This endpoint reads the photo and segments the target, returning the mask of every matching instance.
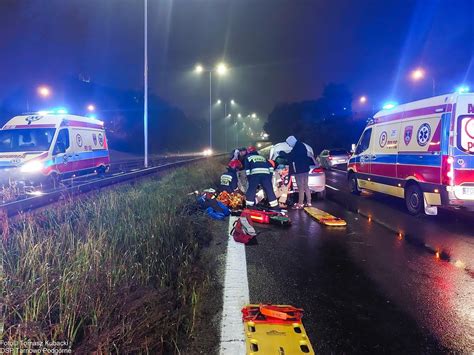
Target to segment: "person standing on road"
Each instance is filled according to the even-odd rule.
[[[259,155],[255,147],[251,146],[247,148],[247,154],[244,161],[244,168],[249,184],[246,193],[246,204],[249,208],[255,206],[255,198],[258,185],[262,186],[268,200],[270,207],[277,208],[278,204],[273,188],[272,181],[273,167],[264,156]]]
[[[294,175],[298,189],[298,203],[294,205],[293,209],[302,209],[304,206],[304,198],[306,194],[306,206],[311,207],[311,193],[308,180],[309,178],[309,170],[311,165],[314,161],[314,156],[313,158],[303,142],[299,141],[293,136],[289,136],[286,140],[287,144],[292,148],[291,152],[286,155],[290,165],[290,171]]]

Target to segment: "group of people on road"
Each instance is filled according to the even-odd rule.
[[[240,190],[245,193],[246,202],[246,206],[250,208],[255,207],[258,202],[256,198],[258,187],[262,188],[268,201],[270,208],[275,209],[286,208],[286,200],[288,192],[288,185],[277,178],[277,185],[274,189],[272,178],[275,171],[275,162],[267,159],[259,153],[253,145],[248,147],[235,149],[232,153],[231,159],[228,164],[227,171],[221,175],[220,184],[220,190],[230,193]],[[299,194],[298,203],[294,204],[293,209],[301,209],[305,206],[311,206],[311,193],[308,182],[309,171],[312,164],[317,165],[313,155],[309,152],[304,143],[298,140],[294,136],[290,136],[286,139],[286,143],[292,148],[289,152],[280,152],[278,157],[285,160],[289,167],[289,175],[295,177]],[[304,199],[306,195],[306,204],[304,204]]]

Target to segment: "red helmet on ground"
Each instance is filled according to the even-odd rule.
[[[239,160],[235,159],[234,159],[229,162],[228,167],[234,169],[240,169],[242,168],[242,164]]]
[[[247,153],[249,153],[256,152],[257,150],[255,146],[248,146],[247,149]]]

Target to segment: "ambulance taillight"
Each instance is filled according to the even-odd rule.
[[[452,186],[454,183],[454,158],[451,156],[442,156],[442,184]]]

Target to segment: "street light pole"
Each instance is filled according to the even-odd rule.
[[[212,70],[209,70],[209,147],[212,151]]]
[[[432,77],[432,88],[433,96],[436,96],[436,84],[435,79],[436,78]]]
[[[224,122],[225,140],[225,146],[226,152],[228,151],[228,147],[227,134],[228,134],[227,129],[227,111],[226,106],[227,108],[227,103],[224,103]]]
[[[212,74],[213,70],[212,69],[206,70],[202,65],[198,64],[195,68],[195,72],[199,74],[205,72],[205,71],[209,72],[209,149],[213,150],[212,149]],[[221,62],[217,65],[216,69],[215,69],[218,75],[223,75],[226,73],[227,69],[226,64]]]
[[[143,116],[144,122],[144,167],[147,168],[148,166],[148,43],[147,38],[148,40],[147,21],[147,8],[148,0],[144,0],[144,118]]]

